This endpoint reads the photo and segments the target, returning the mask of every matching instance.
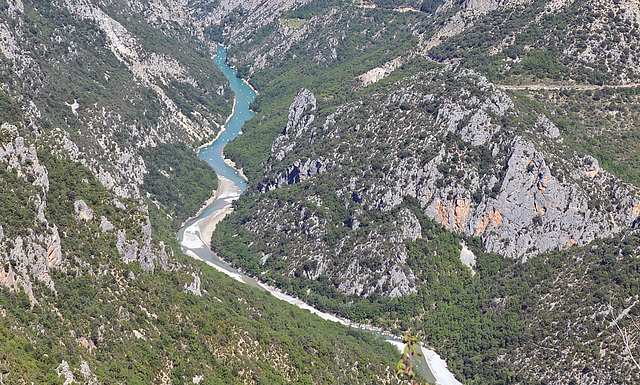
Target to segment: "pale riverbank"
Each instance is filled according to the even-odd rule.
[[[196,223],[202,236],[202,239],[208,247],[211,242],[211,236],[217,224],[228,214],[233,211],[231,204],[234,200],[238,199],[241,193],[240,189],[235,184],[225,177],[219,177],[219,187],[216,193],[216,198],[213,200],[220,199],[229,202],[223,208],[204,218],[203,218]]]
[[[210,248],[212,234],[217,224],[227,215],[232,211],[232,202],[240,197],[241,192],[237,185],[225,177],[219,176],[219,184],[214,196],[210,198],[195,218],[196,218],[208,207],[217,201],[223,202],[220,208],[214,211],[210,214],[199,219],[184,229],[183,238],[181,244],[185,247],[192,249],[203,248]]]
[[[276,288],[247,276],[218,257],[210,248],[211,236],[217,224],[233,210],[232,202],[239,198],[246,185],[246,176],[228,159],[224,159],[223,154],[224,145],[240,134],[243,123],[254,115],[249,111],[249,106],[256,94],[240,80],[230,78],[236,75],[224,62],[226,53],[220,52],[218,64],[237,91],[234,106],[234,115],[228,121],[228,126],[224,129],[225,135],[219,136],[220,140],[201,150],[199,156],[213,166],[219,176],[219,186],[213,198],[195,219],[188,221],[186,226],[179,233],[180,242],[186,254],[203,261],[217,270],[242,283],[267,291],[277,298],[317,315],[321,318],[363,330],[367,330],[386,337],[387,341],[402,351],[403,345],[398,341],[398,337],[373,326],[358,324],[333,314],[323,312],[306,303],[302,300],[282,292]],[[418,371],[424,374],[427,379],[440,385],[461,385],[447,369],[445,361],[436,353],[421,347],[425,360]],[[225,172],[226,178],[220,174]]]

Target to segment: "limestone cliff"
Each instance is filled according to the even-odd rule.
[[[5,75],[0,82],[2,92],[15,101],[21,119],[29,123],[20,131],[23,136],[60,128],[75,135],[71,139],[85,156],[86,165],[96,173],[102,183],[122,197],[140,197],[139,187],[147,171],[144,162],[138,154],[138,149],[179,141],[189,144],[202,141],[215,135],[230,112],[232,98],[222,74],[212,71],[208,45],[191,36],[189,28],[193,24],[183,16],[184,29],[174,29],[175,9],[184,6],[170,1],[142,2],[130,0],[124,8],[110,3],[102,5],[89,1],[69,1],[48,4],[32,14],[32,5],[13,8],[0,16],[0,32],[3,42],[0,53],[4,60],[0,65]],[[25,33],[25,24],[31,22],[49,26],[38,34]],[[145,16],[147,21],[131,19],[131,10]],[[158,43],[150,44],[149,36],[157,38]],[[157,28],[166,28],[167,37]]]
[[[41,282],[51,290],[56,291],[55,285],[51,275],[51,269],[68,270],[73,256],[62,247],[61,238],[56,219],[51,217],[51,209],[46,207],[48,203],[60,198],[59,180],[52,181],[54,190],[50,191],[49,171],[40,161],[37,153],[38,147],[49,150],[48,142],[25,144],[25,138],[20,136],[16,127],[5,123],[0,129],[4,141],[0,143],[0,159],[3,176],[3,188],[23,191],[22,201],[11,203],[5,201],[3,209],[5,214],[2,222],[5,226],[0,237],[0,261],[4,264],[0,269],[0,283],[12,290],[25,290],[33,307],[39,302],[32,290],[36,282]],[[147,209],[141,202],[137,202],[138,210],[142,212],[141,218],[135,218],[145,222],[140,229],[130,236],[131,240],[127,241],[126,230],[121,228],[118,232],[118,248],[124,263],[139,262],[143,270],[152,272],[158,260],[164,269],[169,269],[166,250],[163,243],[153,242]],[[91,206],[82,198],[69,203],[73,209],[77,226],[89,228],[98,226]],[[101,216],[103,232],[112,231],[115,227],[106,216]],[[114,199],[111,204],[113,209],[124,211],[126,206]],[[142,245],[138,251],[138,244]],[[63,233],[62,237],[69,236]]]
[[[259,217],[245,217],[242,225],[254,239],[262,239],[272,231],[282,235],[272,241],[255,242],[253,247],[262,252],[261,263],[268,269],[280,246],[288,251],[285,260],[290,276],[303,266],[308,279],[327,276],[337,281],[341,293],[367,295],[384,286],[384,294],[393,296],[415,292],[414,276],[406,264],[407,255],[404,240],[420,237],[420,227],[414,215],[403,208],[408,198],[417,200],[424,214],[451,230],[482,238],[485,250],[523,261],[542,252],[585,244],[634,225],[640,214],[640,201],[636,188],[621,182],[602,169],[593,157],[575,153],[564,144],[555,127],[546,117],[517,107],[512,98],[472,71],[446,68],[406,78],[385,89],[340,106],[327,116],[317,116],[316,99],[309,90],[301,90],[291,105],[287,126],[274,142],[263,180],[258,187],[262,193],[252,210],[261,213]],[[269,192],[299,183],[305,185],[284,201]],[[372,222],[372,217],[398,210],[402,213],[387,224]]]

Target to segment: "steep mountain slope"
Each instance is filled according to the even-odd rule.
[[[225,85],[221,74],[211,74],[209,56],[204,45],[179,43],[187,37],[170,38],[148,24],[144,18],[135,19],[112,12],[113,17],[92,3],[67,1],[62,3],[38,2],[8,9],[3,15],[3,92],[23,108],[25,120],[30,124],[23,129],[38,132],[59,126],[70,132],[103,183],[123,196],[137,196],[146,170],[138,155],[138,149],[159,143],[181,141],[199,141],[213,136],[230,111],[232,96]],[[112,5],[105,10],[119,9]]]
[[[320,320],[306,312],[296,310],[267,295],[244,287],[204,266],[197,265],[161,240],[161,233],[152,230],[147,207],[141,200],[119,197],[105,188],[87,167],[69,159],[69,151],[77,153],[77,148],[58,130],[51,138],[27,145],[14,126],[4,124],[1,131],[0,162],[2,173],[2,220],[0,224],[0,254],[4,262],[0,270],[0,324],[1,378],[6,385],[28,381],[45,384],[78,382],[83,383],[184,383],[200,379],[207,383],[268,382],[307,381],[311,378],[328,378],[331,383],[393,383],[389,375],[394,349],[371,337]]]
[[[442,10],[449,9],[454,13],[432,37],[424,41],[424,52],[439,60],[461,60],[470,66],[483,68],[495,80],[522,81],[556,81],[598,84],[621,84],[638,82],[640,64],[637,52],[640,36],[640,8],[635,1],[599,1],[583,0],[567,1],[527,0],[523,1],[463,1],[459,10],[454,2],[445,5]]]
[[[198,209],[217,185],[214,172],[197,158],[193,148],[215,136],[231,111],[233,96],[223,76],[211,61],[212,42],[203,39],[201,25],[191,19],[188,1],[7,1],[0,2],[0,281],[0,382],[4,384],[109,383],[321,383],[396,383],[390,369],[397,354],[392,346],[370,336],[328,323],[235,282],[182,255],[175,239],[175,229]]]
[[[239,218],[237,231],[246,231],[249,239],[257,239],[249,249],[264,264],[286,244],[285,252],[293,257],[282,268],[291,276],[298,266],[314,265],[304,273],[314,279],[322,275],[337,283],[344,294],[368,294],[385,286],[384,295],[400,295],[416,291],[412,273],[403,268],[407,255],[403,239],[419,237],[420,227],[417,218],[403,206],[405,198],[417,199],[425,214],[450,229],[481,238],[486,250],[525,259],[540,252],[585,243],[632,225],[640,214],[640,204],[634,188],[624,185],[600,169],[595,159],[573,153],[560,143],[558,129],[543,115],[536,116],[535,111],[516,107],[508,96],[471,72],[443,69],[412,76],[340,107],[327,116],[315,116],[316,99],[307,89],[300,93],[289,110],[289,121],[282,135],[275,141],[264,179],[258,187],[263,193],[302,181],[304,185],[286,194],[262,194],[249,211],[260,215]],[[371,219],[397,208],[401,213],[387,223]],[[294,199],[282,209],[278,204],[287,194]],[[275,243],[265,232],[285,233]]]
[[[258,86],[257,117],[245,127],[245,135],[225,150],[249,174],[254,186],[236,204],[236,211],[214,234],[213,249],[247,271],[273,283],[326,310],[401,331],[411,328],[442,352],[464,383],[635,383],[640,375],[631,357],[639,354],[635,344],[637,239],[634,230],[640,214],[636,154],[638,50],[633,50],[636,7],[634,2],[471,1],[430,4],[337,3],[313,1],[284,14],[229,50],[241,70]],[[624,347],[624,333],[632,338],[629,346]],[[509,85],[524,84],[523,91]]]
[[[209,75],[211,64],[196,44],[184,45],[170,56],[167,52],[179,45],[180,35],[153,43],[153,47],[144,47],[144,32],[157,39],[162,34],[142,21],[134,22],[130,28],[139,32],[137,36],[96,5],[88,2],[68,2],[62,3],[13,1],[3,7],[1,28],[3,32],[2,58],[3,138],[7,143],[2,155],[8,172],[12,171],[34,183],[38,190],[28,189],[30,200],[17,196],[17,205],[28,211],[16,218],[16,210],[4,217],[6,234],[25,235],[31,231],[30,238],[19,241],[8,238],[4,242],[16,243],[14,253],[3,253],[3,260],[20,260],[18,249],[35,250],[52,260],[47,263],[50,269],[61,259],[59,226],[58,218],[47,217],[48,170],[38,160],[37,150],[56,151],[57,155],[91,169],[85,180],[96,179],[119,198],[141,198],[140,189],[147,173],[147,165],[140,152],[145,147],[153,147],[161,143],[185,140],[184,130],[192,136],[186,139],[188,144],[214,135],[229,110],[230,96],[220,74]],[[147,205],[141,199],[134,205],[144,216],[133,215],[130,231],[136,232],[141,244],[140,257],[146,265],[145,270],[153,270],[156,251],[151,249],[151,228]],[[75,210],[84,209],[86,205],[74,199],[76,192],[71,187],[80,183],[70,176],[65,188],[71,188],[70,196],[53,195],[57,199],[68,199],[67,208],[76,203]],[[176,93],[179,88],[185,95],[178,98],[186,104],[189,97],[201,101],[190,107],[189,118],[167,94]],[[212,192],[214,175],[209,171],[209,185],[196,184],[195,195]],[[116,208],[125,208],[118,200],[108,204]],[[138,259],[135,246],[127,259]],[[41,272],[46,281],[51,280],[46,269]],[[135,228],[140,221],[143,225],[142,232]],[[190,210],[195,211],[201,202],[197,202]],[[148,166],[153,169],[157,165],[150,161]],[[182,220],[190,213],[181,212]],[[38,258],[29,251],[28,258]],[[208,105],[220,106],[209,110]],[[221,93],[212,92],[216,87]]]

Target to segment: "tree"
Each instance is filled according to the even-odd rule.
[[[416,385],[420,383],[416,379],[417,375],[414,369],[414,364],[419,356],[423,355],[415,350],[418,343],[418,339],[411,336],[410,332],[407,332],[402,341],[405,345],[401,358],[397,363],[396,376],[401,380],[407,380],[410,385]]]

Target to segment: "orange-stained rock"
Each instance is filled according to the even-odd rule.
[[[636,202],[633,207],[632,210],[632,214],[634,217],[638,217],[636,216],[640,215],[640,202]]]
[[[462,232],[463,228],[466,224],[469,213],[470,205],[470,201],[463,199],[456,199],[456,205],[454,211],[455,218],[454,216],[455,223],[457,230]]]
[[[81,346],[89,350],[90,351],[96,347],[93,341],[87,339],[86,337],[82,336],[76,339],[76,340],[80,346]]]
[[[498,227],[501,222],[503,217],[500,211],[496,209],[492,209],[488,215],[484,215],[477,224],[476,229],[476,235],[479,235],[485,232],[490,223],[494,228]]]
[[[436,212],[438,216],[439,222],[441,223],[448,229],[450,228],[448,218],[450,209],[448,206],[448,202],[437,199],[436,206]]]
[[[496,227],[501,223],[502,219],[502,215],[500,211],[496,209],[493,209],[489,214],[489,218],[490,218],[492,222],[494,227]]]

